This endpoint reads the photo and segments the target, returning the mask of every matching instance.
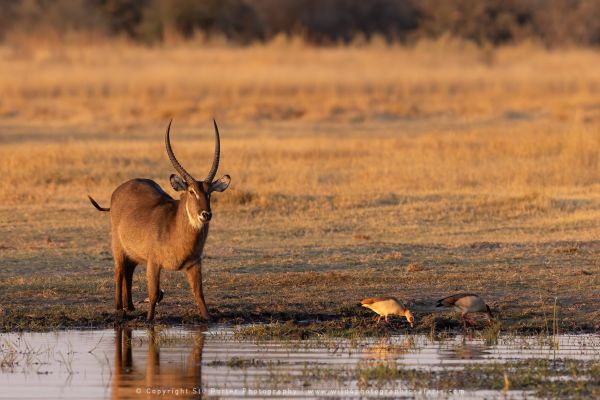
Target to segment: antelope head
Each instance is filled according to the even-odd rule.
[[[210,221],[212,216],[210,204],[210,199],[212,192],[222,192],[227,189],[230,183],[230,175],[225,175],[217,180],[213,181],[218,169],[220,156],[220,137],[216,121],[213,120],[215,129],[215,148],[212,166],[206,178],[202,181],[197,180],[183,168],[174,155],[170,142],[170,134],[171,120],[166,131],[165,142],[167,153],[172,164],[177,173],[170,176],[170,183],[174,190],[182,192],[180,197],[181,205],[185,208],[190,224],[196,229],[200,229],[202,226]]]

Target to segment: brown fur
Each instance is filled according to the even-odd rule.
[[[229,183],[229,175],[215,181],[196,181],[178,164],[173,166],[186,178],[171,176],[171,182],[174,188],[183,192],[178,200],[173,199],[154,181],[147,179],[133,179],[122,184],[112,194],[110,211],[112,230],[112,250],[115,263],[116,299],[115,303],[118,313],[123,309],[123,297],[127,302],[127,310],[134,310],[131,291],[133,275],[136,266],[141,263],[146,264],[149,304],[147,318],[151,321],[154,317],[155,307],[161,293],[159,283],[161,269],[185,271],[200,314],[203,319],[210,319],[205,303],[202,288],[201,257],[209,229],[210,211],[210,192],[225,190]],[[105,210],[90,197],[93,205],[101,211]],[[208,219],[199,220],[202,213],[208,215]],[[168,133],[167,129],[167,148],[169,152]],[[216,129],[217,143],[219,139]]]
[[[184,363],[180,362],[170,354],[161,353],[159,333],[152,327],[148,330],[147,341],[147,349],[143,358],[143,351],[135,345],[137,337],[133,336],[132,328],[116,326],[115,331],[115,344],[114,373],[112,381],[112,392],[110,398],[116,400],[138,398],[144,398],[138,391],[140,387],[146,388],[165,387],[185,387],[192,382],[198,387],[202,387],[202,353],[206,337],[201,333],[194,337],[191,348]],[[182,398],[189,398],[193,396],[182,396]]]

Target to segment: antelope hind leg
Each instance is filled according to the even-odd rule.
[[[132,285],[133,275],[137,264],[131,260],[127,259],[124,264],[124,277],[123,292],[123,296],[126,300],[127,304],[127,311],[134,311],[135,309],[132,298]]]
[[[125,313],[123,309],[123,294],[122,290],[125,283],[124,276],[125,270],[124,272],[126,261],[125,256],[118,245],[116,247],[113,243],[113,252],[115,267],[115,310],[118,317],[124,317]]]

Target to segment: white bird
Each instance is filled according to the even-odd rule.
[[[466,316],[471,313],[485,313],[489,325],[491,325],[493,317],[491,309],[479,295],[470,293],[460,293],[438,300],[436,307],[441,307],[452,308],[461,313],[461,318],[466,328],[466,322],[473,326],[476,322]]]
[[[391,315],[405,316],[411,327],[414,325],[414,318],[410,310],[394,297],[384,297],[380,298],[367,298],[360,301],[362,306],[371,310],[378,314],[377,322],[378,324],[383,316],[387,324],[388,321],[388,316]]]

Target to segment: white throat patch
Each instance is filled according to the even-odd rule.
[[[188,206],[188,202],[186,200],[186,212],[191,226],[196,229],[200,229],[202,225],[198,218],[194,218],[189,210]]]

